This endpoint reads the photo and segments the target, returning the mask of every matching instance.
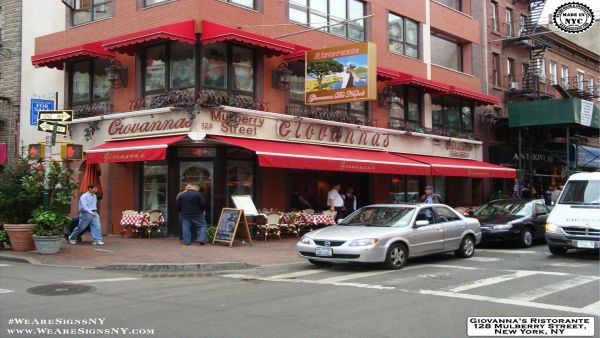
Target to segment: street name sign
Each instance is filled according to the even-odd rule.
[[[49,132],[53,132],[54,126],[55,124],[56,126],[56,133],[59,134],[66,135],[67,131],[67,125],[54,122],[50,122],[46,121],[38,120],[38,131]]]
[[[38,120],[45,121],[59,121],[63,122],[68,121],[72,121],[73,119],[73,111],[71,110],[46,110],[42,111],[39,111],[39,113]]]

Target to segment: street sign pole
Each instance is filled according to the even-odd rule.
[[[50,202],[49,179],[49,173],[52,154],[52,144],[53,146],[52,136],[48,135],[46,137],[46,149],[44,163],[44,175],[45,173],[44,184],[43,205],[47,210],[50,206]]]
[[[57,129],[58,127],[57,123],[53,123],[52,134],[52,141],[51,139],[52,146],[54,146],[56,142]]]

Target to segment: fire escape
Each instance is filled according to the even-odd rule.
[[[503,42],[503,48],[507,48],[511,46],[521,46],[529,50],[529,57],[530,61],[523,79],[522,89],[518,89],[509,91],[505,94],[512,95],[517,95],[532,100],[553,98],[548,94],[546,90],[540,91],[540,84],[546,87],[546,82],[545,73],[540,71],[544,65],[544,57],[546,52],[550,46],[549,42],[545,39],[538,29],[540,26],[538,22],[545,5],[545,0],[521,0],[529,3],[529,16],[525,19],[525,23],[520,23],[520,29],[517,37],[512,39],[508,39]]]

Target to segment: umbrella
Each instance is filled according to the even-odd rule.
[[[98,164],[90,164],[86,162],[86,166],[85,171],[80,187],[80,192],[87,192],[88,188],[88,185],[92,184],[96,185],[98,189],[97,193],[98,197],[102,196],[102,189],[100,180],[100,176],[101,172]]]

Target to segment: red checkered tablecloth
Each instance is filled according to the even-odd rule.
[[[335,219],[334,217],[330,215],[318,214],[313,215],[309,214],[301,214],[300,218],[306,222],[306,223],[319,224],[336,224]]]
[[[146,213],[137,213],[139,214],[131,215],[122,215],[122,217],[120,223],[122,225],[133,225],[137,227],[139,227],[145,224],[147,224],[149,217],[150,216]]]

